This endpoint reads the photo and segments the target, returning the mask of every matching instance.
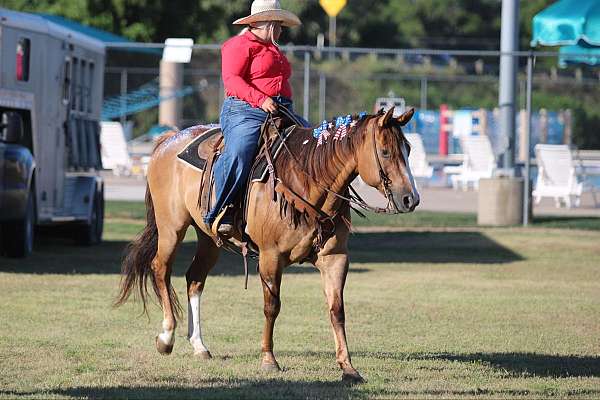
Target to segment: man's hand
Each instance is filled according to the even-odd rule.
[[[262,109],[266,112],[275,113],[273,112],[277,111],[277,104],[272,98],[268,97],[263,103],[261,106]]]

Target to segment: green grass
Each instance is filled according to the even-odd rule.
[[[477,218],[475,214],[467,213],[444,213],[425,211],[420,211],[409,214],[393,215],[366,213],[367,218],[362,218],[353,213],[352,222],[355,227],[369,227],[373,226],[382,227],[434,227],[438,228],[455,227],[473,227],[477,225]]]
[[[143,202],[130,201],[107,201],[105,205],[105,214],[106,218],[111,219],[123,218],[128,219],[145,219],[146,213],[145,206]]]
[[[143,399],[280,398],[599,398],[600,390],[600,232],[536,228],[483,229],[469,226],[458,231],[410,229],[398,232],[354,234],[351,239],[351,269],[345,293],[348,337],[354,365],[369,382],[359,386],[344,386],[334,359],[334,347],[318,274],[309,266],[292,267],[283,275],[282,310],[275,329],[275,353],[284,372],[266,375],[259,370],[260,336],[263,322],[261,289],[255,273],[251,277],[248,291],[243,291],[243,269],[240,257],[225,254],[208,280],[202,306],[203,332],[214,359],[209,361],[195,359],[186,340],[185,320],[178,329],[174,353],[167,358],[154,351],[154,337],[160,330],[161,312],[152,306],[150,318],[142,317],[139,303],[129,303],[115,310],[111,305],[117,290],[120,255],[127,242],[142,226],[140,207],[119,203],[108,203],[105,243],[91,248],[73,246],[68,240],[45,237],[28,260],[0,259],[0,302],[2,306],[0,330],[0,398],[138,398]],[[185,270],[194,252],[193,243],[183,243],[176,261],[173,282],[181,298],[185,298]],[[456,216],[437,226],[448,226],[462,217]]]
[[[433,228],[472,227],[477,226],[477,216],[473,213],[459,213],[419,211],[413,213],[398,215],[387,215],[368,213],[366,220],[353,213],[352,223],[355,227],[387,227],[404,228],[408,227]],[[600,231],[600,218],[594,217],[542,216],[534,218],[532,227],[569,229],[596,230]],[[106,213],[108,218],[141,219],[145,218],[145,209],[142,202],[113,201],[106,204]]]

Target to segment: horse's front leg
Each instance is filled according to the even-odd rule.
[[[262,284],[264,300],[264,307],[265,323],[262,338],[262,355],[261,368],[270,371],[279,371],[280,369],[273,353],[273,333],[275,321],[280,311],[280,290],[282,271],[284,266],[278,255],[272,255],[261,252],[259,263],[259,273]]]
[[[203,342],[200,315],[200,301],[204,289],[207,276],[210,271],[217,262],[219,251],[215,243],[198,228],[196,228],[198,239],[196,254],[186,274],[188,297],[188,334],[189,340],[194,350],[194,355],[204,359],[208,359],[212,358],[211,354]]]
[[[348,349],[345,328],[345,316],[343,294],[344,287],[349,265],[347,254],[335,254],[320,256],[315,264],[320,271],[330,316],[336,349],[336,360],[343,372],[342,380],[357,383],[363,382],[363,379],[356,369],[352,366],[351,359]]]

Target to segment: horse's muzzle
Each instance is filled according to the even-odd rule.
[[[398,199],[401,201],[394,201],[395,208],[397,209],[398,213],[406,213],[413,212],[420,202],[420,197],[410,192],[394,198],[394,200]]]

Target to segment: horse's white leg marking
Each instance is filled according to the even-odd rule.
[[[165,345],[169,345],[169,346],[174,344],[175,337],[174,336],[174,329],[169,329],[170,327],[167,321],[163,319],[163,332],[158,335],[158,337]]]
[[[200,311],[200,307],[201,293],[197,293],[189,297],[188,312],[188,330],[189,340],[194,349],[194,354],[209,352],[203,342],[201,331]]]
[[[406,169],[406,173],[407,177],[410,182],[412,187],[412,191],[414,198],[415,203],[420,201],[420,196],[413,176],[410,168],[408,155],[407,144],[403,142],[402,148],[402,152],[405,162]]]

